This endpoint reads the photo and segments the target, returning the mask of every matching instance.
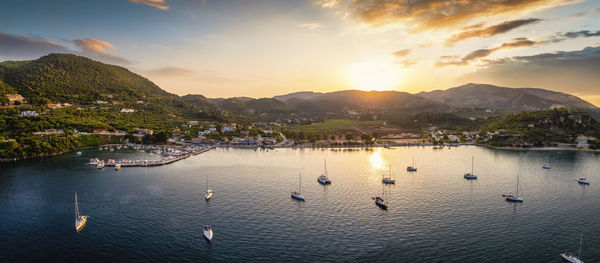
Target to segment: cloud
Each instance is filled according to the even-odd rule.
[[[488,61],[482,68],[475,72],[469,73],[462,76],[457,79],[460,82],[483,82],[516,87],[522,86],[546,88],[571,93],[598,95],[598,83],[600,83],[600,46],[588,47],[581,50],[573,51],[560,51],[553,53],[545,53],[528,56],[519,56]]]
[[[476,37],[482,37],[480,38],[490,37],[498,34],[505,33],[511,30],[528,24],[535,23],[541,21],[541,19],[532,18],[530,19],[523,19],[506,21],[492,26],[481,28],[483,24],[479,24],[467,27],[465,28],[471,30],[464,31],[454,35],[447,39],[447,44],[451,44],[465,39]]]
[[[396,64],[401,65],[406,68],[409,68],[414,65],[418,63],[418,60],[411,60],[407,59],[405,60],[394,62]]]
[[[116,50],[117,48],[109,42],[91,38],[84,38],[86,39],[64,40],[74,44],[82,50],[78,52],[81,55],[85,56],[102,61],[103,62],[116,64],[123,65],[128,65],[133,63],[128,60],[121,57],[110,55],[106,50]]]
[[[167,5],[165,0],[128,0],[129,2],[140,3],[156,8],[160,10],[168,10],[170,7]]]
[[[468,20],[476,19],[512,15],[519,13],[526,13],[573,3],[581,2],[583,0],[453,0],[451,1],[445,0],[347,0],[345,5],[339,1],[335,6],[346,6],[356,19],[362,22],[375,25],[379,25],[391,23],[409,23],[420,28],[444,28],[467,22]]]
[[[577,31],[562,33],[558,33],[554,36],[547,40],[549,42],[556,43],[564,41],[564,40],[577,38],[584,37],[596,37],[600,36],[600,30],[595,32],[594,32],[587,30],[580,30],[582,31]]]
[[[466,55],[459,60],[457,60],[453,57],[447,56],[440,57],[440,60],[436,62],[436,66],[439,67],[453,65],[457,66],[470,64],[472,61],[486,57],[490,55],[495,52],[505,49],[509,49],[536,45],[546,43],[545,41],[536,41],[530,40],[526,38],[516,38],[511,41],[503,43],[503,44],[497,47],[489,49],[482,49],[476,50]]]
[[[573,15],[573,17],[581,17],[586,16],[593,13],[600,12],[600,7],[598,8],[594,8],[590,10]]]
[[[63,45],[34,36],[19,35],[15,35],[3,33],[0,33],[0,57],[11,59],[31,59],[40,57],[49,53],[62,53],[69,52],[69,49]]]
[[[167,66],[165,67],[148,70],[143,70],[143,72],[149,75],[160,77],[170,77],[187,76],[192,75],[196,72],[186,69],[177,67]]]
[[[339,6],[342,2],[342,0],[321,0],[316,3],[324,8],[333,8]]]
[[[408,55],[411,51],[410,49],[401,49],[403,50],[399,50],[392,52],[392,55],[396,57],[404,57]]]
[[[69,42],[71,42],[83,50],[83,51],[88,52],[96,53],[107,54],[106,49],[115,50],[117,49],[111,44],[105,41],[89,38],[85,38],[87,39],[79,40],[73,40]]]
[[[322,24],[318,23],[306,23],[308,24],[304,24],[300,25],[301,28],[305,28],[310,30],[319,29],[317,28],[322,28],[323,26]]]

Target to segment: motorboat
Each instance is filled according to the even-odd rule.
[[[121,165],[122,164],[118,163],[116,164],[115,165],[115,170],[120,170],[121,169]]]
[[[545,164],[541,167],[544,169],[551,169],[551,167],[549,165]]]

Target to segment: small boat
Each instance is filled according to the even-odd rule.
[[[589,185],[590,184],[588,180],[586,179],[588,178],[580,178],[577,180],[579,184],[585,185]]]
[[[119,163],[118,162],[115,166],[115,170],[120,170],[121,168],[121,164]]]
[[[503,194],[503,197],[505,197],[506,201],[513,202],[523,202],[523,198],[522,198],[518,196],[519,184],[519,173],[517,176],[517,186],[516,193],[515,195],[509,194]]]
[[[98,169],[102,169],[106,166],[105,165],[104,161],[101,161],[97,163],[97,167]]]
[[[206,225],[205,224],[202,228],[204,237],[210,242],[212,242],[213,238],[213,233],[212,228],[210,224]]]
[[[211,189],[209,189],[208,184],[208,174],[207,176],[207,187],[205,195],[205,199],[206,201],[210,200],[213,196],[213,190]]]
[[[77,198],[77,194],[75,191],[75,228],[77,232],[81,231],[85,226],[86,225],[88,216],[83,216],[79,215],[78,204]]]
[[[387,184],[395,184],[395,180],[393,178],[392,180],[391,168],[391,164],[389,167],[389,176],[387,177],[383,177],[382,179],[382,183]]]
[[[327,169],[326,164],[326,160],[325,158],[324,165],[324,174],[323,174],[317,178],[318,182],[323,185],[331,184],[331,180],[328,177]]]
[[[75,153],[78,155],[81,155],[82,153],[83,152],[79,151]]]
[[[305,201],[305,197],[301,194],[301,174],[299,174],[299,179],[300,177],[299,184],[299,189],[298,191],[294,191],[291,193],[291,197],[294,199],[301,201]]]
[[[477,177],[474,173],[474,157],[472,157],[472,169],[471,173],[466,173],[464,176],[464,178],[468,180],[472,180],[477,179]]]
[[[560,255],[564,261],[568,262],[577,263],[582,263],[584,262],[580,259],[581,257],[581,252],[583,237],[583,233],[581,236],[579,250],[578,256],[575,256],[574,253],[568,252],[561,253]]]
[[[408,172],[413,172],[417,171],[417,169],[414,164],[414,155],[413,157],[413,161],[412,166],[408,166],[407,169]]]
[[[544,169],[551,169],[551,167],[549,165],[545,164],[541,167]]]
[[[382,185],[383,192],[382,196],[384,197],[379,197],[379,196],[372,198],[375,200],[375,204],[379,207],[383,209],[387,210],[388,204],[386,200],[387,198],[387,194],[385,190],[385,186]]]

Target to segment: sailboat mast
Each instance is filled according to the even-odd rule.
[[[326,159],[324,159],[324,173],[326,177],[328,174],[327,172]]]
[[[471,173],[473,176],[474,172],[474,156],[472,156],[472,171]]]
[[[389,166],[389,174],[390,180],[392,178],[391,167],[391,163]]]
[[[207,192],[209,188],[208,183],[208,173],[207,175],[206,179],[207,177],[206,182],[206,186]]]
[[[77,220],[79,218],[78,205],[77,198],[77,194],[75,191],[75,215],[76,215],[75,219]]]
[[[580,245],[579,249],[578,258],[581,259],[581,252],[582,246],[583,234],[581,234]]]
[[[414,155],[413,158],[412,166],[414,169]]]
[[[516,196],[518,196],[519,190],[519,180],[520,174],[518,174],[517,179],[517,183]]]
[[[301,194],[301,174],[299,171],[299,191]]]

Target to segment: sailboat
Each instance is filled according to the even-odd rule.
[[[207,182],[206,186],[207,190],[206,188],[205,199],[206,201],[210,200],[213,196],[213,190],[211,189],[209,189],[208,184],[208,174],[207,176]]]
[[[392,178],[391,169],[391,165],[390,163],[389,170],[389,176],[387,177],[383,177],[382,179],[382,183],[387,184],[395,184],[395,180],[393,179]]]
[[[291,197],[294,199],[301,201],[305,201],[305,197],[301,194],[301,173],[299,173],[299,189],[298,191],[294,191],[291,193]]]
[[[579,184],[585,185],[589,185],[590,184],[587,178],[587,167],[586,170],[586,177],[579,178],[578,180],[577,180]]]
[[[324,161],[324,174],[318,177],[318,179],[317,179],[319,183],[324,185],[331,184],[331,180],[328,177],[327,169],[326,164],[326,158]]]
[[[75,228],[77,232],[81,231],[84,227],[86,225],[88,216],[80,216],[79,213],[77,197],[77,193],[75,191]]]
[[[388,204],[386,200],[387,200],[387,194],[385,190],[385,186],[382,185],[383,192],[382,196],[384,197],[377,197],[379,196],[372,198],[375,200],[375,204],[381,208],[387,210]]]
[[[545,164],[541,167],[544,169],[551,169],[551,167],[549,165]]]
[[[516,193],[515,195],[509,194],[503,194],[503,197],[505,197],[506,201],[513,202],[523,202],[523,198],[522,198],[518,196],[519,184],[519,173],[517,176],[517,186]]]
[[[407,169],[407,171],[411,172],[416,171],[417,171],[417,169],[414,164],[414,155],[413,157],[413,161],[412,166],[408,166]]]
[[[115,165],[115,170],[120,170],[121,169],[121,165],[122,164],[118,163],[116,164]]]
[[[580,259],[581,257],[581,253],[583,237],[583,233],[581,236],[578,256],[576,257],[573,253],[569,252],[565,252],[560,254],[560,255],[565,261],[575,263],[582,263],[584,262]]]
[[[466,173],[464,176],[464,178],[470,180],[477,179],[477,177],[474,173],[474,157],[472,157],[472,169],[471,173]]]
[[[202,228],[203,234],[207,241],[212,242],[213,238],[213,234],[212,227],[210,223],[210,219],[208,213],[208,204],[207,207],[207,218],[208,224],[203,226]]]

